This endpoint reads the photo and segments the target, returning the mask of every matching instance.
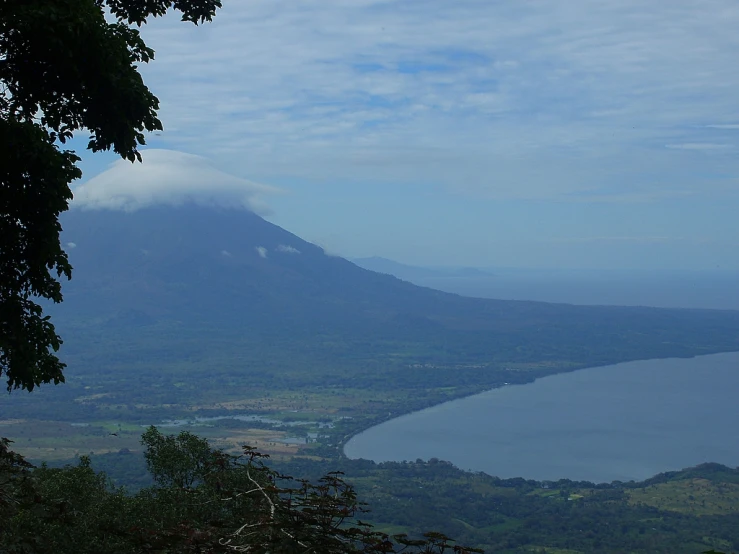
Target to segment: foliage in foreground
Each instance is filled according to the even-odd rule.
[[[439,533],[426,533],[422,539],[412,540],[404,535],[387,536],[357,518],[363,511],[353,487],[344,481],[341,473],[329,473],[314,483],[279,474],[264,464],[264,456],[246,446],[242,456],[235,456],[210,447],[207,441],[187,432],[165,437],[153,426],[142,437],[147,464],[156,484],[133,495],[120,488],[111,487],[104,474],[93,471],[88,457],[82,457],[78,465],[54,469],[46,467],[35,468],[9,449],[9,440],[0,441],[0,539],[2,552],[13,553],[162,553],[186,552],[323,553],[466,553],[483,551],[454,545],[450,539]]]
[[[88,148],[94,152],[112,150],[126,160],[142,160],[137,147],[146,143],[144,133],[163,129],[157,116],[159,101],[144,84],[137,66],[154,58],[154,51],[145,44],[136,27],[173,9],[181,12],[182,20],[197,24],[212,20],[222,1],[218,0],[6,0],[0,3],[0,375],[6,376],[8,389],[20,388],[30,390],[43,383],[64,382],[63,364],[55,354],[62,341],[37,299],[62,302],[60,277],[70,278],[72,268],[60,243],[59,215],[66,210],[72,195],[69,184],[81,176],[76,153],[58,148],[80,130],[89,130]]]

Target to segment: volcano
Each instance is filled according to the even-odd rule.
[[[739,349],[739,312],[574,305],[469,298],[420,287],[387,275],[363,269],[304,240],[249,211],[186,204],[178,206],[152,206],[133,211],[72,209],[63,219],[63,236],[74,270],[73,280],[64,286],[65,302],[53,315],[72,337],[81,330],[104,332],[113,337],[125,337],[126,351],[136,351],[140,342],[166,345],[185,337],[187,343],[223,340],[256,341],[260,350],[303,344],[305,351],[324,360],[328,357],[404,359],[409,364],[443,360],[469,363],[494,361],[502,363],[557,361],[595,364],[654,357],[685,356]],[[267,354],[279,357],[279,350]]]

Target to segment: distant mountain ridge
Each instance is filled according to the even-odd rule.
[[[456,267],[414,266],[379,257],[352,259],[360,267],[392,275],[421,286],[472,297],[586,305],[637,306],[734,310],[739,310],[739,271],[712,269],[695,270],[605,269],[526,268],[504,267],[462,268]]]
[[[401,279],[411,281],[416,278],[433,277],[447,275],[448,272],[436,270],[431,268],[415,266],[401,263],[385,258],[377,256],[372,257],[358,258],[354,258],[350,260],[357,265],[362,268],[377,272],[395,276]]]
[[[419,280],[426,278],[443,277],[493,277],[494,274],[483,269],[471,267],[449,268],[439,268],[409,265],[385,258],[376,256],[371,257],[355,258],[350,260],[361,268],[381,273],[392,275],[404,280],[412,281]]]

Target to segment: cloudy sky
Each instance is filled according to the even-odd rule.
[[[108,155],[84,155],[85,183],[77,196],[99,205],[127,196],[126,206],[181,197],[180,178],[187,193],[255,209],[276,223],[334,252],[349,257],[379,255],[414,264],[578,268],[739,268],[739,33],[739,3],[729,0],[643,2],[634,0],[501,1],[478,0],[226,0],[214,23],[196,28],[172,16],[151,22],[141,33],[156,52],[156,60],[142,70],[147,83],[162,103],[163,134],[149,137],[150,154],[136,175],[139,187],[129,194],[120,190],[120,172],[131,171]]]

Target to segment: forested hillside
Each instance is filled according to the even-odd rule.
[[[228,552],[233,546],[248,547],[257,552],[355,552],[392,552],[403,547],[405,534],[416,540],[431,528],[436,532],[406,551],[443,552],[443,545],[465,544],[492,553],[695,553],[713,549],[727,552],[739,548],[739,470],[713,464],[659,475],[643,482],[599,484],[572,481],[540,482],[522,479],[500,479],[481,473],[464,472],[441,460],[377,464],[364,460],[319,461],[307,459],[278,462],[263,459],[250,448],[239,458],[220,452],[188,432],[167,437],[152,428],[144,436],[145,457],[126,452],[82,458],[75,467],[27,469],[4,453],[0,470],[5,481],[2,517],[6,523],[0,535],[5,544],[19,544],[35,533],[34,552],[53,547],[55,552],[99,552],[103,544],[117,552]],[[129,483],[128,491],[111,485],[97,470],[107,469],[119,485]],[[311,545],[316,550],[297,548],[294,539]],[[280,474],[301,476],[301,480],[283,479]],[[373,529],[357,523],[355,518],[373,524]]]

